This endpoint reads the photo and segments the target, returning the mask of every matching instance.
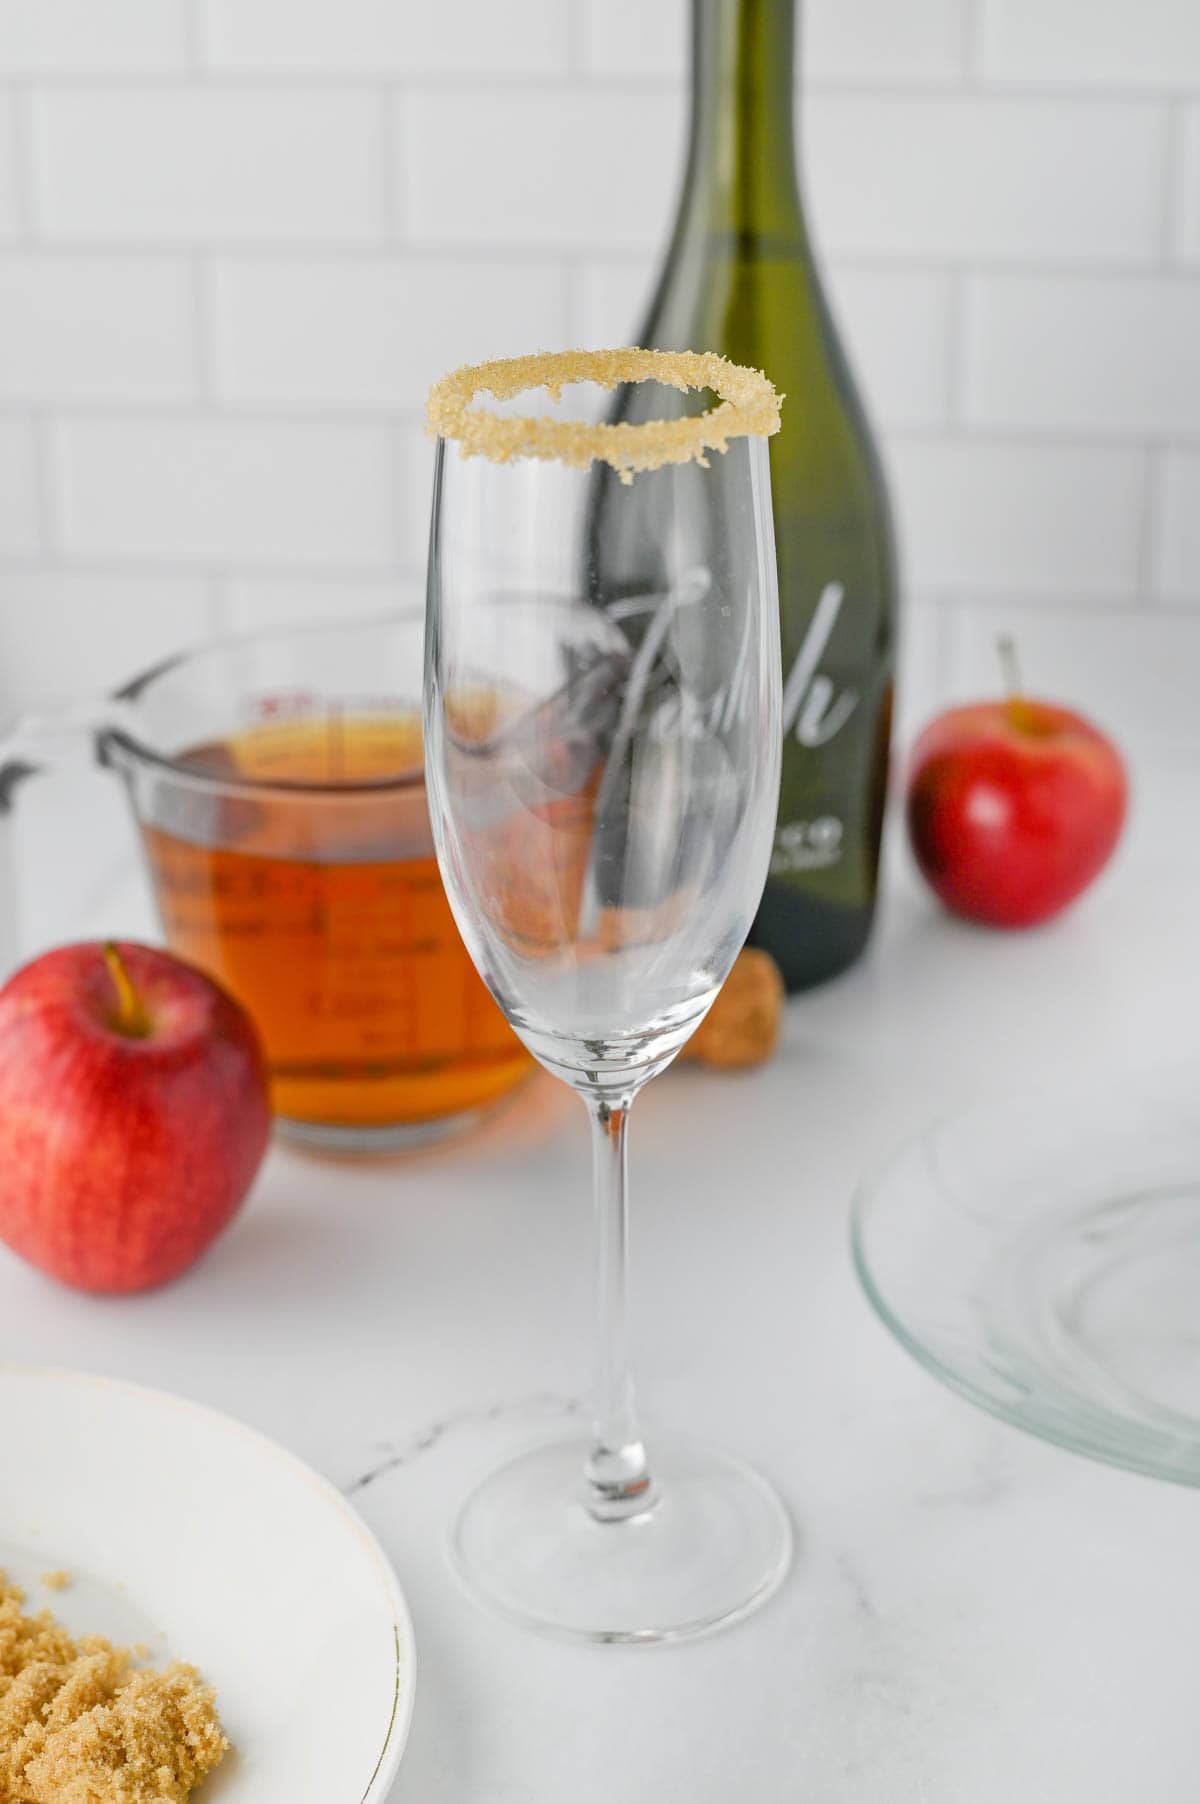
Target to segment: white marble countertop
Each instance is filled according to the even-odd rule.
[[[795,1515],[800,1551],[786,1588],[760,1615],[715,1639],[675,1648],[581,1648],[546,1642],[479,1615],[449,1573],[444,1538],[457,1502],[481,1468],[576,1407],[589,1370],[588,1158],[583,1110],[562,1088],[538,1076],[503,1117],[459,1144],[357,1169],[274,1149],[244,1216],[191,1275],[163,1292],[115,1303],[59,1291],[0,1250],[0,1351],[7,1357],[75,1365],[165,1386],[233,1412],[290,1446],[350,1493],[394,1560],[411,1600],[421,1660],[416,1714],[394,1804],[965,1804],[1192,1804],[1196,1794],[1195,1625],[1200,1613],[1196,1494],[1087,1463],[992,1422],[924,1375],[877,1325],[852,1276],[847,1240],[848,1201],[863,1165],[948,1106],[994,1087],[1200,1052],[1200,863],[1195,842],[1200,765],[1182,758],[1140,776],[1133,828],[1117,865],[1068,919],[1040,933],[997,937],[949,921],[918,891],[895,845],[884,919],[869,961],[847,978],[791,1005],[780,1055],[744,1078],[672,1071],[640,1099],[633,1122],[636,1337],[645,1415],[728,1444],[774,1479]],[[43,894],[31,939],[146,927],[145,897],[131,873],[66,889],[63,820],[78,819],[78,801],[56,784],[42,809]]]

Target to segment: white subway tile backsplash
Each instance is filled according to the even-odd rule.
[[[50,571],[31,568],[0,570],[0,718],[80,695],[103,695],[175,651],[204,640],[212,629],[206,586],[197,578]]]
[[[1078,0],[983,0],[982,67],[986,76],[1000,80],[1077,86],[1083,84],[1121,88],[1146,86],[1181,87],[1200,83],[1200,10],[1193,0],[1091,0],[1085,5]]]
[[[185,66],[187,50],[185,8],[189,0],[81,0],[0,0],[0,75],[159,72],[179,70]]]
[[[217,380],[223,399],[283,407],[323,405],[368,411],[422,410],[430,382],[462,362],[564,344],[567,329],[563,269],[547,261],[357,259],[338,262],[283,259],[221,262],[215,279]]]
[[[799,13],[796,56],[804,77],[820,83],[857,80],[889,82],[951,80],[961,69],[964,53],[966,0],[909,0],[901,7],[892,0],[809,0]],[[690,9],[684,0],[584,0],[582,33],[586,68],[601,76],[679,78],[687,63]]]
[[[949,401],[952,333],[950,283],[944,275],[915,271],[832,267],[828,284],[835,317],[870,411],[885,425],[908,428],[946,423]]]
[[[37,549],[39,537],[35,448],[32,429],[26,420],[0,418],[0,555],[10,556],[31,553]]]
[[[374,94],[177,87],[42,90],[35,98],[38,224],[50,238],[189,244],[211,242],[360,242],[380,239],[385,227],[382,101]]]
[[[1157,512],[1157,543],[1154,549],[1154,592],[1159,599],[1200,607],[1200,452],[1176,451],[1165,456],[1161,476],[1161,491]],[[1196,705],[1196,714],[1200,723],[1200,705]]]
[[[210,624],[236,629],[381,611],[421,600],[433,451],[419,421],[428,381],[459,361],[566,342],[628,341],[645,312],[683,169],[690,0],[130,0],[0,0],[0,408],[0,629],[0,709],[14,686],[94,687]],[[987,632],[969,681],[991,680],[991,630],[1010,611],[1025,615],[1034,681],[1081,666],[1079,692],[1105,694],[1099,666],[1134,654],[1148,618],[1140,588],[1200,631],[1200,443],[1200,0],[804,0],[799,9],[802,162],[836,319],[890,459],[915,608],[905,655],[911,693],[932,709],[954,672],[957,641]]]
[[[973,279],[967,347],[967,412],[971,420],[990,427],[1061,431],[1200,434],[1200,282],[1163,277],[988,276]]]
[[[223,619],[227,629],[236,632],[251,632],[280,626],[328,624],[423,608],[425,596],[423,576],[412,573],[369,578],[359,576],[307,578],[236,577],[223,588]]]
[[[949,610],[945,605],[912,598],[906,602],[901,615],[896,690],[896,716],[894,728],[894,745],[902,750],[908,747],[921,727],[943,705],[946,683],[946,623]],[[903,770],[896,772],[896,781],[903,781]]]
[[[810,175],[821,241],[834,254],[923,256],[956,259],[1148,260],[1158,245],[1158,195],[1165,152],[1165,123],[1156,108],[1140,103],[1084,103],[1068,115],[1053,101],[1008,99],[973,102],[925,96],[879,98],[815,96],[810,111]],[[648,117],[653,124],[614,140],[610,98],[581,92],[565,107],[552,95],[528,91],[477,95],[415,95],[404,110],[400,173],[407,186],[406,218],[419,241],[549,244],[617,250],[661,243],[675,190],[681,152],[678,108],[666,99]],[[459,147],[454,160],[443,155],[442,133]],[[632,115],[639,101],[632,94],[624,104]]]
[[[808,170],[819,241],[832,254],[945,258],[960,262],[1043,258],[1060,264],[1113,259],[1143,263],[1157,253],[1166,146],[1165,121],[1158,108],[1147,103],[1085,101],[1066,106],[1056,100],[976,97],[816,95],[808,106]]]
[[[584,66],[592,73],[607,77],[646,77],[678,78],[685,68],[690,16],[690,0],[620,0],[579,0]]]
[[[570,336],[577,345],[617,346],[635,342],[650,300],[658,259],[647,252],[635,257],[589,259],[580,264],[575,276],[573,305],[570,320]]]
[[[900,511],[908,582],[915,593],[965,591],[980,595],[1018,592],[1132,603],[1136,599],[1142,490],[1142,456],[1136,450],[1048,446],[947,439],[895,441],[890,459]]]
[[[397,483],[395,506],[397,525],[397,560],[402,570],[409,575],[424,571],[429,541],[435,444],[423,427],[414,423],[396,427]]]
[[[906,0],[902,7],[893,0],[812,0],[802,9],[801,52],[802,73],[816,81],[948,82],[960,75],[965,61],[968,0]]]
[[[501,0],[472,8],[468,22],[461,4],[431,4],[386,0],[256,0],[193,0],[202,10],[208,61],[221,69],[324,74],[360,73],[365,75],[441,73],[500,75],[554,73],[565,68],[568,6],[563,0]]]
[[[193,395],[196,378],[196,334],[190,273],[182,262],[159,258],[120,258],[22,255],[0,255],[0,399],[33,403],[125,401],[177,401]]]
[[[108,421],[72,419],[55,427],[54,448],[64,546],[72,557],[215,567],[230,564],[379,566],[389,562],[393,548],[391,508],[392,464],[384,426],[188,419]]]
[[[656,245],[665,236],[683,157],[679,97],[659,96],[651,105],[639,94],[620,98],[584,91],[512,90],[410,94],[402,109],[398,151],[405,223],[415,242],[436,245],[471,243],[510,249],[518,245],[594,250]]]
[[[947,418],[951,337],[949,281],[945,275],[923,271],[835,266],[827,272],[829,298],[852,364],[871,412],[884,424],[908,427],[943,424]],[[572,336],[579,342],[597,344],[628,343],[635,334],[651,297],[656,261],[643,258],[590,260],[579,268]]]
[[[977,602],[951,609],[947,700],[965,701],[1002,692],[996,647],[998,636],[1011,633],[1017,641],[1024,680],[1032,694],[1075,707],[1113,735],[1130,757],[1156,745],[1200,748],[1200,729],[1195,702],[1196,672],[1200,667],[1200,618],[1180,614],[1064,608],[1059,610]],[[1134,809],[1139,807],[1135,766]]]

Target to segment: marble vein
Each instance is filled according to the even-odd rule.
[[[423,1454],[431,1451],[450,1435],[467,1428],[488,1426],[508,1416],[537,1413],[568,1417],[578,1414],[583,1407],[582,1399],[545,1392],[534,1392],[515,1399],[502,1400],[485,1406],[472,1406],[436,1419],[398,1444],[385,1442],[380,1459],[342,1488],[348,1499],[360,1494],[383,1477],[410,1464]]]

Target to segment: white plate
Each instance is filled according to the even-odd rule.
[[[397,1580],[375,1539],[335,1488],[284,1450],[228,1417],[160,1392],[74,1372],[0,1365],[0,1564],[29,1592],[29,1608],[48,1604],[75,1633],[100,1632],[128,1644],[146,1641],[155,1656],[188,1659],[217,1688],[220,1717],[235,1750],[195,1796],[205,1804],[382,1804],[400,1762],[413,1706],[415,1657],[410,1615]],[[58,1568],[73,1575],[69,1589],[50,1594],[40,1576]]]

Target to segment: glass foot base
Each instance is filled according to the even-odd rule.
[[[579,1441],[551,1444],[529,1452],[486,1479],[466,1503],[455,1529],[451,1550],[461,1577],[479,1600],[512,1620],[556,1635],[598,1642],[675,1640],[704,1634],[744,1617],[771,1597],[788,1571],[794,1547],[790,1521],[777,1495],[753,1470],[727,1454],[655,1437],[649,1445],[657,1499],[645,1513],[622,1521],[597,1522],[583,1504],[583,1470],[588,1448]]]
[[[472,1128],[485,1119],[493,1104],[428,1121],[380,1125],[366,1125],[308,1122],[285,1116],[275,1116],[274,1127],[281,1140],[306,1151],[336,1155],[365,1156],[396,1153],[428,1146]]]

